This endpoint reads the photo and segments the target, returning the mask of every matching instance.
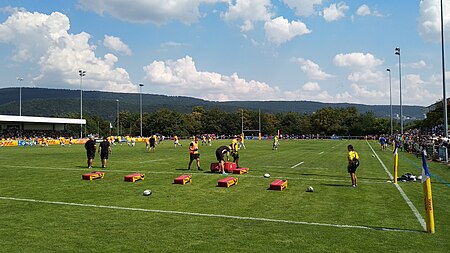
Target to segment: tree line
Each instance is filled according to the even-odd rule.
[[[168,136],[189,136],[203,134],[230,135],[240,134],[243,128],[246,135],[258,135],[258,131],[253,132],[250,130],[258,130],[261,123],[261,135],[274,135],[279,131],[284,135],[316,135],[361,136],[371,134],[386,134],[390,132],[390,119],[375,117],[372,112],[360,113],[355,107],[341,108],[326,107],[318,110],[311,114],[301,114],[296,112],[278,113],[267,113],[244,109],[233,112],[226,112],[216,108],[206,110],[201,106],[195,106],[190,113],[180,113],[174,110],[163,108],[152,113],[144,112],[142,116],[142,128],[143,136],[158,134]],[[118,131],[120,135],[140,136],[140,114],[127,111],[119,111],[119,117],[112,122],[98,116],[86,114],[82,115],[86,121],[85,134],[99,134],[100,136],[117,135]],[[79,126],[71,125],[68,130],[76,133],[80,131]],[[66,115],[71,118],[79,118],[79,114],[73,114]]]

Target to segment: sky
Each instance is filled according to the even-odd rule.
[[[403,105],[429,105],[443,98],[440,10],[440,0],[397,0],[393,1],[359,0],[336,1],[320,0],[59,0],[1,0],[0,5],[0,58],[3,63],[0,69],[0,87],[32,87],[92,90],[185,96],[215,101],[236,101],[301,100],[336,103],[340,102],[379,105],[400,104],[400,75]],[[446,56],[450,40],[450,0],[444,0],[444,31]],[[394,53],[396,47],[400,47],[400,57]],[[80,77],[79,70],[86,71],[85,76]],[[450,73],[446,72],[447,83],[450,78]]]

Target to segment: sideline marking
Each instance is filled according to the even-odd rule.
[[[424,220],[417,209],[414,205],[410,200],[403,190],[400,186],[401,185],[397,184],[394,183],[395,186],[410,208],[414,214],[421,225],[424,231],[426,231],[426,224]],[[378,155],[367,140],[366,141],[366,142],[386,172],[389,176],[392,181],[393,179],[393,177],[391,173],[390,173],[385,165],[379,157]]]
[[[325,152],[323,151],[318,154],[320,155],[324,153]]]
[[[167,214],[172,214],[194,216],[216,218],[224,218],[242,220],[259,221],[266,222],[283,223],[299,225],[304,225],[319,226],[341,228],[351,228],[356,229],[375,230],[380,231],[403,232],[423,232],[421,231],[410,230],[402,229],[389,228],[377,227],[373,227],[358,225],[348,225],[332,224],[312,222],[298,221],[264,218],[237,216],[217,214],[198,213],[190,212],[151,209],[137,208],[124,207],[116,206],[112,206],[89,204],[76,203],[68,202],[50,201],[30,199],[17,198],[11,197],[6,197],[0,196],[0,199],[5,200],[46,204],[62,205],[82,207],[100,208],[107,209],[129,211],[134,211],[154,213]]]
[[[301,162],[291,167],[292,168],[294,168],[304,163],[304,161]]]

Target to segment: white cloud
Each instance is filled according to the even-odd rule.
[[[404,64],[405,67],[407,67],[415,69],[419,69],[426,68],[428,67],[425,61],[424,60],[420,60],[420,61],[407,64]]]
[[[420,76],[421,75],[409,74],[403,76],[402,81],[402,88],[403,88],[402,92],[403,104],[423,104],[427,105],[431,104],[435,102],[436,98],[442,97],[442,94],[432,94],[427,88],[429,85],[429,83],[422,80]]]
[[[326,21],[329,22],[336,21],[344,17],[345,17],[345,12],[350,8],[343,2],[341,2],[337,4],[331,4],[328,8],[324,8],[323,12],[323,16]]]
[[[356,14],[360,16],[369,16],[371,15],[371,11],[368,5],[364,4],[362,5],[357,9]]]
[[[254,29],[254,21],[265,21],[270,19],[272,15],[271,11],[272,7],[272,4],[270,0],[238,0],[234,1],[228,1],[229,6],[227,11],[222,14],[223,20],[243,20],[243,25],[240,26],[241,32],[247,32]],[[235,4],[232,3],[235,2]]]
[[[365,4],[363,4],[357,9],[356,14],[359,16],[371,16],[382,17],[383,15],[376,10],[371,10],[369,6]]]
[[[333,61],[336,66],[341,67],[347,67],[353,69],[371,69],[380,65],[384,62],[383,61],[374,57],[372,54],[368,53],[367,54],[361,53],[351,53],[349,54],[339,54],[334,57]]]
[[[136,1],[122,0],[78,0],[80,5],[85,9],[93,11],[101,15],[107,14],[113,17],[124,21],[138,23],[146,23],[163,24],[175,19],[186,24],[191,24],[197,22],[200,17],[199,6],[204,3],[206,4],[210,3],[227,2],[226,0],[179,0],[175,1],[161,0]]]
[[[90,89],[112,91],[124,91],[129,92],[138,90],[131,82],[128,74],[124,69],[113,66],[119,59],[115,56],[109,53],[102,58],[95,56],[95,47],[89,44],[90,35],[84,32],[77,34],[69,34],[70,23],[68,17],[58,12],[55,12],[49,15],[38,13],[33,13],[20,11],[11,15],[4,23],[0,24],[0,43],[7,43],[13,45],[16,49],[12,57],[13,61],[24,62],[37,66],[40,72],[38,76],[34,78],[34,84],[43,87],[60,87],[68,84],[75,88],[79,88],[79,80],[78,71],[80,68],[87,71],[86,77],[83,80],[83,89]]]
[[[295,14],[299,16],[302,16],[307,17],[313,15],[315,12],[315,7],[321,5],[323,1],[321,0],[281,0],[286,4],[290,7],[290,8],[295,10]]]
[[[223,75],[218,73],[197,71],[194,60],[189,56],[174,61],[170,60],[166,61],[155,61],[143,68],[146,75],[145,79],[155,85],[160,86],[171,94],[178,95],[184,95],[219,101],[228,100],[266,100],[280,98],[280,93],[278,87],[272,87],[265,83],[253,80],[248,81],[239,77],[237,73],[234,73],[230,76]]]
[[[308,77],[309,78],[315,80],[324,80],[329,78],[333,76],[329,74],[328,74],[321,70],[320,66],[312,61],[306,59],[300,58],[294,60],[300,64],[301,71],[302,70]]]
[[[228,11],[223,14],[222,15],[225,20],[234,20],[238,19],[250,21],[264,21],[270,19],[272,14],[271,13],[272,5],[270,0],[235,0],[237,1],[229,1],[229,6]],[[233,2],[235,2],[234,6]]]
[[[103,43],[105,47],[114,51],[127,55],[131,55],[132,53],[129,47],[124,43],[123,43],[119,37],[104,35],[104,41]]]
[[[351,95],[354,99],[356,97],[358,102],[363,103],[366,101],[376,102],[377,101],[385,101],[386,99],[386,94],[378,90],[370,90],[366,88],[368,87],[357,85],[359,84],[353,83],[351,85],[351,91],[352,91]]]
[[[311,32],[303,22],[299,21],[294,21],[290,22],[286,19],[281,16],[268,21],[264,24],[264,28],[266,33],[266,38],[271,42],[278,45],[282,44],[291,40],[295,37],[310,33]]]
[[[367,104],[369,101],[375,103],[383,103],[386,96],[383,92],[375,90],[369,90],[364,86],[360,86],[353,84],[350,92],[339,93],[335,95],[330,95],[328,91],[322,89],[317,82],[308,82],[303,85],[301,89],[281,91],[280,88],[271,86],[266,83],[254,80],[249,81],[239,77],[236,72],[229,76],[218,73],[202,71],[197,70],[195,63],[190,56],[186,56],[177,60],[158,61],[154,61],[143,68],[146,75],[144,79],[152,85],[159,86],[166,94],[199,97],[205,99],[216,101],[243,100],[306,100],[329,102],[357,102]]]
[[[363,70],[365,71],[357,71],[353,72],[348,76],[348,80],[349,80],[353,82],[374,83],[379,83],[383,81],[381,80],[384,80],[385,75],[383,72],[379,71]]]
[[[254,29],[254,26],[252,22],[248,20],[244,21],[244,24],[240,27],[241,31],[242,32],[244,33],[250,31]]]
[[[418,27],[419,33],[423,39],[428,40],[436,41],[440,41],[441,31],[440,1],[436,0],[421,0],[420,3],[420,15],[418,19]],[[450,39],[450,4],[444,2],[444,28],[446,40]]]
[[[298,100],[313,101],[317,101],[330,102],[335,100],[336,99],[332,96],[326,91],[319,92],[315,91],[311,92],[312,91],[306,91],[302,89],[298,90],[290,91],[287,91],[283,92],[283,100]]]
[[[316,82],[309,82],[305,83],[302,87],[303,92],[304,91],[308,91],[310,92],[315,91],[319,91],[321,90],[320,85]]]
[[[160,44],[160,47],[163,48],[175,48],[180,47],[188,45],[184,43],[181,43],[173,41],[166,41],[168,42],[164,42]]]

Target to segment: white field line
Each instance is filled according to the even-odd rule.
[[[318,154],[320,155],[324,153],[325,152],[323,151]]]
[[[417,209],[414,205],[410,200],[403,190],[398,184],[394,184],[397,189],[400,193],[403,198],[412,211],[413,213],[416,217],[418,221],[421,225],[424,231],[425,229],[426,231],[426,224],[424,220]],[[390,173],[385,165],[379,157],[368,141],[366,140],[367,143],[370,148],[375,155],[378,160],[386,172],[389,176],[392,181],[393,179],[393,177],[391,173]]]
[[[68,202],[50,201],[30,199],[17,198],[11,197],[6,197],[0,196],[0,199],[5,200],[25,202],[30,202],[44,204],[62,205],[79,207],[98,208],[127,211],[146,212],[151,213],[168,214],[183,215],[203,217],[216,218],[220,218],[242,220],[279,223],[301,225],[319,226],[339,228],[347,228],[356,229],[375,230],[397,232],[419,232],[412,230],[406,230],[390,228],[368,227],[369,226],[352,225],[332,224],[312,222],[298,221],[275,219],[254,217],[238,216],[215,214],[199,213],[178,211],[137,208],[113,206],[90,204],[74,203]]]
[[[183,173],[187,173],[192,174],[196,176],[215,176],[220,174],[212,173],[205,173],[193,171],[188,171],[186,170],[178,172],[168,171],[154,171],[132,170],[112,170],[106,169],[108,170],[98,170],[107,173],[135,173],[137,172],[153,174],[162,174],[179,175]],[[47,170],[68,171],[79,171],[84,172],[95,171],[95,169],[91,170],[88,170],[84,168],[58,168],[46,167],[28,166],[6,165],[2,165],[3,167],[7,167],[21,169],[43,169]],[[325,181],[328,182],[348,182],[348,180],[333,179],[327,178],[298,177],[290,177],[272,176],[272,178],[295,180]],[[241,175],[237,174],[233,174],[233,176],[242,177],[259,178],[263,178],[263,175],[260,176],[248,174]],[[366,183],[373,184],[385,184],[385,182],[372,181],[368,180],[359,180]],[[322,169],[320,168],[314,168],[317,169]]]
[[[301,162],[297,164],[292,166],[291,168],[294,168],[304,163],[304,161]]]

